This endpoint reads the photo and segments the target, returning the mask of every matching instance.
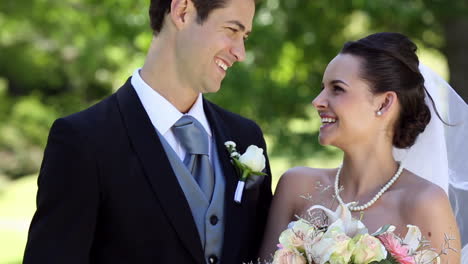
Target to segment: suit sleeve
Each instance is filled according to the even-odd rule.
[[[59,119],[53,125],[50,132],[38,180],[37,209],[30,226],[23,264],[44,263],[52,264],[57,263],[89,263],[90,256],[90,250],[93,240],[96,223],[99,200],[98,178],[96,161],[92,157],[93,153],[89,148],[90,144],[64,119]]]

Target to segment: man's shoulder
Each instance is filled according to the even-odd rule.
[[[84,109],[61,118],[71,123],[78,125],[87,125],[85,124],[94,125],[109,121],[109,117],[113,111],[116,105],[115,98],[115,94],[113,94],[103,99]]]
[[[94,126],[101,124],[106,124],[113,121],[120,116],[119,111],[117,96],[120,90],[128,91],[128,89],[122,89],[124,88],[128,88],[129,80],[127,80],[125,84],[122,85],[119,90],[107,96],[92,104],[86,108],[82,110],[63,117],[62,118],[71,123],[76,124],[86,125],[86,124]]]

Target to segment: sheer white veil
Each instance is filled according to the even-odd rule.
[[[444,124],[437,116],[427,95],[426,102],[431,111],[431,119],[424,132],[418,136],[415,144],[409,149],[394,149],[395,159],[401,161],[406,168],[416,174],[440,186],[447,192],[458,223],[462,239],[463,257],[468,258],[468,209],[462,206],[468,206],[468,106],[447,82],[429,68],[421,64],[419,68],[425,80],[425,86],[427,91],[432,97],[440,115],[450,126]]]

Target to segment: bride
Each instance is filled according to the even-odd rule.
[[[416,53],[416,45],[405,36],[397,33],[377,33],[357,41],[346,43],[341,51],[329,64],[324,73],[321,93],[311,102],[317,110],[322,122],[319,135],[319,144],[336,146],[345,152],[341,167],[334,169],[320,169],[304,167],[291,168],[283,175],[278,183],[270,211],[260,256],[264,259],[269,259],[275,250],[279,235],[296,216],[305,216],[308,208],[315,204],[321,204],[335,210],[339,203],[347,204],[354,201],[359,202],[350,208],[354,217],[359,219],[362,213],[362,221],[372,233],[385,224],[391,224],[397,227],[395,233],[405,236],[408,224],[418,225],[424,237],[437,252],[444,247],[445,235],[455,239],[449,243],[457,252],[449,250],[447,255],[441,256],[442,263],[459,263],[461,243],[456,220],[446,193],[443,188],[417,175],[403,166],[404,162],[397,162],[393,154],[393,148],[406,149],[415,144],[419,134],[423,132],[432,118],[442,120],[437,110],[431,115],[430,106],[434,104],[429,94],[429,105],[425,103],[426,91],[424,84],[424,78],[419,69],[419,61]],[[435,165],[422,163],[428,167]],[[312,199],[304,199],[305,195]]]

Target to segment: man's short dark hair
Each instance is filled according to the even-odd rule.
[[[156,34],[160,32],[162,28],[165,15],[170,12],[171,4],[171,0],[151,0],[149,10],[150,22],[153,33]],[[214,9],[221,8],[225,7],[226,3],[233,0],[187,0],[193,2],[197,12],[197,20],[199,24],[203,23],[207,19],[209,15]]]

